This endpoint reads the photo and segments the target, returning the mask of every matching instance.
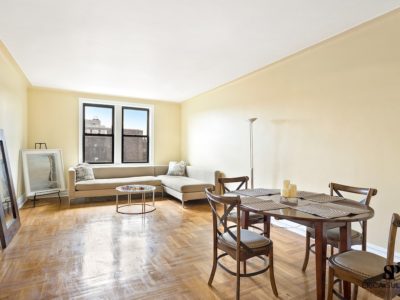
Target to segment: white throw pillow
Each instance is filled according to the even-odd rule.
[[[76,182],[80,181],[93,180],[95,179],[92,167],[90,165],[86,163],[81,163],[83,164],[77,164],[79,165],[75,166],[76,176]]]
[[[182,161],[178,162],[174,161],[170,161],[172,162],[169,162],[169,166],[168,170],[167,175],[176,176],[185,176],[186,170],[186,162]]]

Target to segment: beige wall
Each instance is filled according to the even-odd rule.
[[[26,78],[13,59],[2,42],[0,40],[0,128],[4,130],[10,161],[11,171],[17,196],[21,196],[23,192],[23,178],[20,155],[20,149],[25,148],[27,141],[27,91],[29,84]]]
[[[327,192],[328,182],[334,181],[352,185],[377,187],[380,195],[371,202],[377,213],[369,225],[369,242],[386,248],[389,221],[393,211],[400,212],[400,38],[400,9],[393,13],[382,17],[247,76],[217,89],[184,102],[182,106],[182,156],[192,164],[219,169],[229,176],[249,174],[249,126],[246,120],[251,117],[260,118],[254,123],[255,185],[262,187],[280,187],[282,180],[287,178],[297,183],[300,189]]]
[[[154,133],[155,137],[154,152],[154,164],[167,164],[169,160],[176,160],[180,158],[180,105],[176,103],[135,99],[129,98],[114,97],[40,88],[29,88],[28,131],[28,146],[33,148],[35,142],[41,141],[46,142],[49,148],[57,148],[62,149],[65,168],[75,165],[78,161],[79,129],[78,131],[79,117],[79,98],[84,98],[108,100],[113,100],[121,102],[127,102],[151,104],[154,105]]]
[[[32,148],[35,141],[46,141],[49,147],[63,149],[65,167],[75,164],[78,159],[78,98],[83,97],[155,104],[155,148],[154,159],[156,164],[163,164],[173,159],[185,158],[192,164],[223,170],[228,176],[248,174],[248,117],[259,117],[254,125],[255,147],[255,186],[270,186],[279,187],[283,179],[290,178],[298,184],[300,189],[327,191],[327,182],[334,181],[363,186],[373,186],[379,189],[379,196],[372,201],[377,214],[369,226],[369,242],[385,247],[389,219],[392,211],[400,211],[398,196],[400,157],[400,136],[398,132],[400,119],[400,11],[399,10],[288,58],[222,87],[186,101],[182,104],[96,95],[30,87],[27,95],[28,81],[0,42],[0,128],[5,129],[12,169],[19,196],[22,192],[22,176],[19,149]]]

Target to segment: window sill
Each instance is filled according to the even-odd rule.
[[[119,167],[123,168],[126,167],[139,167],[148,166],[152,166],[155,164],[150,162],[148,163],[123,163],[105,164],[88,164],[93,168],[110,167]]]

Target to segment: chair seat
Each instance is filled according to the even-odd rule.
[[[240,238],[241,242],[245,244],[248,247],[253,249],[258,248],[265,247],[271,244],[271,240],[261,235],[245,229],[241,229],[240,232]],[[219,239],[221,242],[230,247],[235,248],[237,243],[231,236],[228,232],[226,232],[220,236]],[[236,237],[236,230],[232,230],[232,232]]]
[[[249,219],[250,223],[254,223],[258,221],[261,223],[263,223],[263,215],[258,213],[250,212],[249,215]],[[232,222],[236,222],[237,218],[237,214],[236,210],[234,210],[227,216],[228,220]]]
[[[387,283],[385,279],[378,280],[373,278],[384,273],[384,267],[387,263],[385,258],[372,253],[356,250],[351,250],[349,251],[337,254],[329,258],[330,267],[334,269],[335,273],[345,277],[352,278],[352,282],[356,282],[357,285],[360,285],[381,298],[385,298],[386,290],[385,288]],[[394,281],[390,282],[393,285],[392,294],[397,296],[400,292],[399,286],[400,280],[399,274],[397,274]],[[368,279],[372,279],[370,285],[368,285]]]
[[[327,239],[329,244],[333,244],[337,245],[339,243],[340,239],[340,228],[338,227],[327,230]],[[357,245],[362,244],[362,234],[359,232],[351,229],[351,233],[352,245]],[[310,233],[312,238],[315,238],[315,232],[314,228],[309,227],[308,226],[306,231]]]
[[[361,280],[382,274],[384,271],[384,267],[386,264],[386,259],[376,254],[364,251],[354,250],[349,251],[337,254],[329,258],[329,262],[331,267],[335,269],[339,268],[343,271],[347,271],[355,275]]]

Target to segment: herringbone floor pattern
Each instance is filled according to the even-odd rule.
[[[77,204],[71,206],[71,209],[59,208],[56,203],[41,203],[35,209],[28,207],[21,210],[22,227],[10,246],[0,254],[0,299],[232,299],[235,294],[235,278],[218,267],[212,288],[207,283],[212,261],[211,216],[208,205],[204,200],[188,204],[186,209],[182,209],[179,202],[172,200],[158,200],[156,211],[143,217],[115,213],[114,201]],[[273,227],[271,234],[274,244],[276,282],[281,299],[315,299],[315,273],[312,258],[306,273],[301,273],[301,265],[304,253],[304,238],[282,228]],[[251,278],[243,278],[241,282],[241,299],[274,299],[267,273]],[[360,291],[359,299],[376,299],[366,292]]]

